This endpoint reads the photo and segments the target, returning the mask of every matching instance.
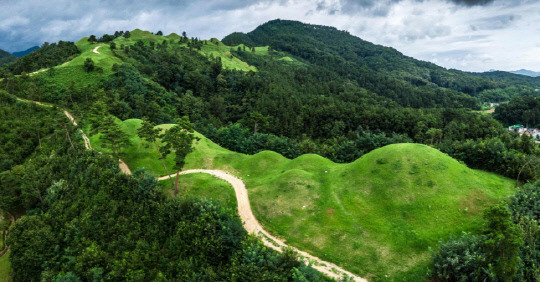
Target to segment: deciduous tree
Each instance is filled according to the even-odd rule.
[[[185,164],[185,159],[188,154],[193,151],[193,141],[200,139],[194,135],[194,131],[192,123],[191,123],[186,115],[180,119],[177,120],[177,124],[166,131],[161,137],[164,144],[161,150],[164,157],[173,152],[175,152],[175,164],[174,168],[177,172],[176,175],[174,196],[178,195],[178,188],[179,174]]]
[[[160,152],[159,146],[157,143],[157,139],[159,138],[160,130],[155,128],[155,123],[151,122],[146,118],[144,118],[141,127],[137,131],[138,136],[145,141],[153,144],[158,154],[160,161],[161,161],[165,171],[171,181],[171,187],[173,187],[173,182],[172,177],[169,172],[167,168],[164,160],[165,156]]]

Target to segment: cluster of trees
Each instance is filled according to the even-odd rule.
[[[508,202],[487,209],[484,216],[486,222],[480,234],[464,234],[459,237],[452,238],[447,241],[441,241],[438,252],[434,253],[432,268],[434,278],[449,281],[538,281],[540,277],[540,243],[540,227],[538,223],[540,216],[538,208],[540,204],[540,182],[535,184],[528,184],[518,191]]]
[[[102,42],[107,43],[112,41],[118,37],[122,36],[127,39],[131,37],[131,35],[130,31],[115,31],[114,35],[104,34],[102,37],[98,38],[94,35],[90,35],[87,40],[91,43]]]
[[[46,42],[38,49],[25,56],[18,59],[7,65],[7,70],[11,72],[11,74],[16,75],[23,73],[23,72],[28,73],[44,68],[52,67],[63,63],[67,61],[71,58],[81,53],[80,51],[73,42],[60,41],[57,43],[52,43],[50,44]]]
[[[315,142],[308,138],[299,140],[265,133],[254,132],[237,123],[232,125],[222,127],[218,129],[212,126],[201,127],[199,131],[204,132],[205,136],[224,147],[231,150],[247,154],[254,154],[264,150],[269,150],[277,152],[288,158],[295,158],[303,154],[312,153],[327,157],[335,162],[345,163],[353,161],[374,149],[396,143],[409,143],[414,141],[404,135],[394,134],[388,135],[384,132],[365,130],[360,127],[355,132],[349,132],[347,137],[342,136],[338,138],[328,139],[323,143]]]
[[[8,52],[0,49],[0,66],[4,65],[5,64],[9,63],[15,60],[17,57],[14,56]]]
[[[494,114],[494,118],[500,121],[504,124],[510,126],[508,125],[522,124],[528,127],[540,127],[540,101],[536,97],[530,96],[514,97],[510,102],[504,104],[500,104],[495,110]]]
[[[437,148],[453,157],[466,163],[469,167],[493,172],[515,179],[522,181],[536,181],[540,176],[540,160],[538,157],[539,152],[533,138],[527,135],[508,134],[506,133],[497,137],[478,139],[477,140],[469,139],[462,141],[453,141],[447,140],[440,143],[436,144]]]
[[[66,134],[64,126],[59,124],[65,121],[65,117],[61,116],[56,110],[49,108],[37,106],[31,103],[20,101],[5,92],[0,90],[0,128],[0,161],[0,173],[4,171],[9,170],[14,166],[23,163],[37,148],[42,146],[42,139],[54,132],[56,139],[59,132],[63,131],[62,134]]]
[[[521,85],[513,85],[508,87],[504,88],[491,89],[482,91],[478,96],[478,99],[482,102],[504,102],[509,101],[515,97],[526,96],[538,96],[538,92],[536,91],[534,87],[527,86]]]

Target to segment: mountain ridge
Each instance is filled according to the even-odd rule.
[[[443,67],[407,56],[393,48],[375,44],[352,35],[349,32],[326,26],[306,24],[297,21],[279,20],[273,20],[259,26],[248,33],[233,33],[223,38],[222,42],[227,45],[268,46],[274,50],[283,51],[333,72],[342,77],[355,82],[360,86],[381,96],[393,99],[403,106],[408,107],[419,107],[417,100],[424,100],[428,97],[451,100],[460,107],[474,107],[475,101],[470,97],[476,97],[484,90],[503,88],[515,83],[511,78],[501,80]],[[436,105],[424,105],[424,107],[432,107]]]
[[[533,77],[538,77],[540,76],[540,72],[537,72],[529,70],[523,69],[519,69],[521,70],[511,71],[509,72],[511,73],[518,74]]]
[[[12,52],[11,54],[16,57],[21,57],[25,56],[34,51],[40,48],[39,46],[34,46],[22,51],[20,51]]]

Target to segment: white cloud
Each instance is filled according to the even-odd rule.
[[[34,0],[28,1],[0,0],[0,48],[12,51],[20,50],[47,41],[70,40],[74,41],[91,34],[100,35],[118,30],[130,30],[138,28],[154,31],[161,30],[166,33],[187,31],[188,35],[204,38],[216,37],[221,38],[234,31],[248,32],[264,22],[277,18],[294,20],[337,27],[374,43],[393,47],[409,56],[436,63],[448,68],[455,68],[472,71],[483,71],[491,69],[513,70],[523,68],[540,71],[539,43],[540,39],[540,2],[536,0],[525,0],[517,1],[497,0],[487,5],[468,5],[455,3],[482,3],[491,1],[475,0],[321,0],[317,1],[287,0],[274,1],[264,0],[186,1],[178,0],[160,1],[154,0],[134,3],[125,0],[109,1],[82,1],[72,2],[59,0],[43,1]]]

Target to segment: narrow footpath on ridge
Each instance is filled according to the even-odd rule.
[[[284,248],[290,248],[297,252],[301,260],[307,264],[311,263],[313,268],[326,275],[337,280],[346,277],[355,281],[368,281],[332,263],[321,260],[321,259],[287,244],[282,240],[275,237],[265,230],[255,217],[252,211],[250,204],[247,190],[242,180],[224,171],[220,170],[193,169],[180,172],[181,175],[196,173],[206,173],[223,180],[227,182],[233,186],[236,195],[238,206],[238,213],[244,227],[250,234],[254,234],[261,239],[265,246],[269,247],[279,252]],[[123,160],[119,159],[119,167],[124,174],[131,175],[132,173],[128,166]],[[79,128],[87,150],[94,150],[91,145],[89,139],[83,131]],[[62,109],[64,113],[69,119],[74,126],[78,126],[77,122],[71,114],[66,110]],[[29,102],[48,107],[52,107],[40,102],[16,98],[19,100]],[[169,179],[169,175],[156,178],[159,181]],[[171,174],[170,177],[175,177],[177,174]],[[93,52],[97,52],[98,45]]]

